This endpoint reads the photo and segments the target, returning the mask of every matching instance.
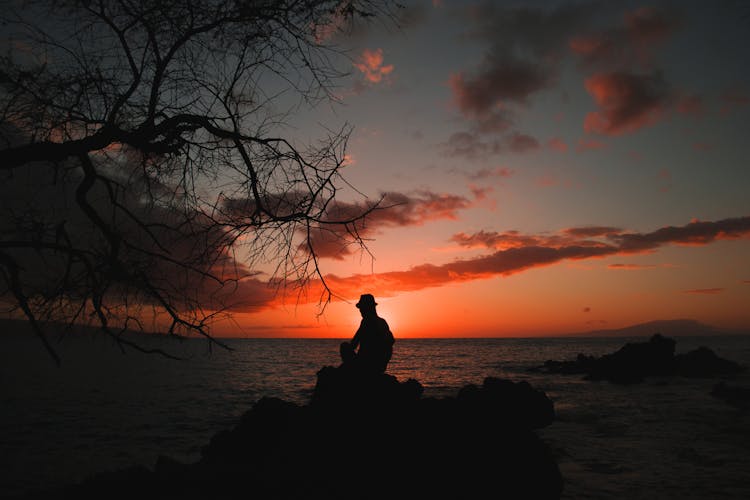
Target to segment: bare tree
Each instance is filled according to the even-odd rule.
[[[351,243],[363,245],[355,224],[378,204],[362,203],[363,210],[340,220],[329,213],[339,189],[346,185],[341,175],[349,129],[326,131],[318,144],[299,145],[285,126],[296,106],[334,98],[340,52],[331,42],[331,33],[358,18],[391,18],[395,7],[389,0],[106,0],[18,1],[2,2],[0,15],[8,51],[0,60],[0,301],[27,318],[53,357],[58,358],[45,333],[44,321],[94,322],[120,342],[148,352],[120,335],[128,328],[143,328],[144,317],[151,317],[171,335],[199,334],[218,344],[207,327],[216,314],[236,306],[251,308],[271,301],[276,287],[303,286],[313,280],[322,284],[322,305],[332,298],[319,267],[311,235],[333,227]],[[272,268],[266,276],[257,274],[263,266]]]

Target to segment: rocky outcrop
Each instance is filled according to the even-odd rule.
[[[157,497],[204,498],[323,499],[506,498],[559,498],[563,483],[557,464],[534,430],[552,423],[555,409],[546,395],[527,384],[487,377],[483,384],[465,386],[454,398],[422,398],[422,386],[415,379],[402,382],[387,374],[365,374],[342,367],[321,368],[310,404],[302,406],[275,398],[261,398],[233,429],[217,433],[203,450],[201,461],[185,465],[162,456],[152,472],[138,467],[98,477],[63,492],[66,497],[131,498],[145,494]]]
[[[547,373],[572,374],[585,374],[586,378],[592,380],[607,380],[613,383],[626,384],[642,382],[647,376],[679,375],[689,377],[711,377],[735,374],[743,370],[742,366],[736,363],[719,357],[707,347],[701,347],[684,354],[674,355],[676,341],[655,333],[648,342],[636,343],[628,343],[616,352],[597,357],[579,354],[575,360],[565,361],[549,360],[535,370]]]

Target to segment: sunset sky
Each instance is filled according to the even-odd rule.
[[[313,141],[325,126],[333,130],[347,123],[353,126],[344,178],[373,201],[382,196],[391,209],[375,212],[367,221],[365,233],[372,256],[354,248],[319,247],[322,267],[334,292],[348,301],[335,300],[319,318],[316,297],[285,296],[285,305],[270,299],[215,326],[218,335],[277,336],[350,336],[360,320],[354,304],[360,293],[373,293],[396,336],[521,336],[617,328],[657,319],[691,318],[718,327],[750,329],[750,171],[747,158],[750,114],[750,9],[742,2],[454,2],[408,2],[397,28],[386,24],[359,25],[335,42],[350,49],[350,74],[335,91],[341,102],[298,111],[289,125],[298,139]],[[357,199],[353,189],[339,192],[341,202]]]

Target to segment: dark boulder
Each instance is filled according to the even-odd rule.
[[[542,367],[535,367],[530,369],[529,371],[565,374],[586,374],[592,370],[597,360],[594,356],[587,355],[579,353],[575,360],[547,360]]]
[[[423,392],[423,387],[416,379],[410,379],[405,382],[399,382],[396,377],[386,374],[372,374],[351,369],[344,365],[338,368],[327,366],[318,371],[316,385],[311,400],[310,405],[317,408],[324,408],[332,406],[339,408],[344,407],[355,408],[360,407],[383,408],[413,404],[419,400]]]
[[[671,373],[676,341],[656,333],[645,343],[628,343],[617,351],[613,353],[604,355],[595,361],[587,375],[590,380],[608,380],[614,383],[628,384],[641,382],[648,375],[667,375]]]
[[[731,375],[736,374],[743,370],[742,366],[732,361],[721,358],[715,354],[712,350],[706,347],[699,347],[699,348],[684,354],[676,355],[674,361],[674,370],[677,374],[689,377],[713,377],[723,375]]]
[[[202,451],[202,458],[194,464],[184,464],[161,456],[153,472],[140,468],[85,483],[67,491],[79,498],[131,498],[144,495],[181,499],[214,498],[332,499],[497,498],[559,499],[563,487],[560,471],[548,448],[533,430],[550,424],[554,417],[553,405],[546,395],[527,384],[487,377],[481,386],[465,386],[455,398],[422,398],[423,387],[415,379],[402,382],[387,374],[367,375],[342,367],[321,368],[311,403],[301,406],[275,398],[263,398],[244,414],[235,428],[217,433]],[[59,491],[39,498],[58,498]]]
[[[552,423],[555,417],[553,404],[543,391],[537,390],[525,381],[515,383],[511,381],[492,377],[487,377],[481,387],[472,384],[466,386],[459,391],[456,400],[465,412],[473,414],[474,419],[480,419],[494,425],[503,425],[529,429],[536,429],[548,426]]]
[[[597,358],[578,353],[577,359],[569,361],[547,360],[543,366],[535,368],[534,371],[562,374],[584,374],[587,380],[607,380],[613,383],[624,384],[640,383],[648,376],[664,376],[679,375],[693,377],[709,377],[734,374],[744,369],[741,365],[717,356],[709,348],[701,347],[685,354],[675,355],[675,341],[657,333],[646,342],[628,343],[617,351]]]

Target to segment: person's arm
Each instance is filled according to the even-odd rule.
[[[362,328],[362,324],[360,324],[360,326],[351,341],[352,349],[356,349],[356,348],[360,341],[360,339]]]
[[[386,321],[386,320],[381,318],[382,322],[382,326],[384,329],[386,338],[388,342],[388,345],[391,346],[395,343],[395,339]]]

